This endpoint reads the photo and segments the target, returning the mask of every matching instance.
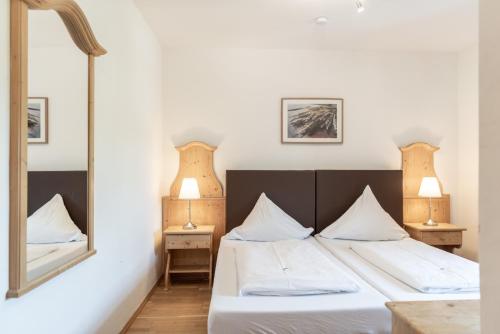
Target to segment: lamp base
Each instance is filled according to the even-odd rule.
[[[187,223],[183,225],[183,229],[188,230],[192,230],[197,228],[197,225],[194,224],[190,221],[188,222]]]
[[[422,224],[425,226],[438,226],[438,223],[435,222],[431,219],[430,219],[425,223]]]

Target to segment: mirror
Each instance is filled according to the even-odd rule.
[[[11,48],[10,153],[10,197],[9,286],[7,298],[19,297],[62,272],[95,254],[93,239],[93,151],[94,58],[107,53],[97,41],[83,12],[74,0],[11,0]]]
[[[28,120],[27,137],[27,205],[26,250],[26,278],[28,282],[41,277],[80,256],[88,251],[87,220],[88,131],[88,98],[87,57],[75,46],[62,21],[54,11],[28,11],[28,101],[27,116]]]

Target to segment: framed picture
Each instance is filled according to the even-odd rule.
[[[48,144],[48,97],[28,97],[28,125],[28,144]]]
[[[343,99],[337,98],[282,98],[282,143],[342,143],[343,139]]]

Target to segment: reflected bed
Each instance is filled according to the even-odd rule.
[[[87,232],[87,171],[30,171],[28,174],[28,216],[32,215],[33,213],[52,199],[54,195],[59,194],[62,196],[66,210],[74,223],[85,236],[85,240],[80,241],[49,243],[26,243],[27,256],[26,273],[27,281],[30,281],[54,270],[69,262],[73,259],[87,252],[88,248],[88,244],[86,236]]]
[[[37,253],[43,256],[38,257],[27,263],[27,277],[28,281],[41,276],[57,268],[75,258],[87,252],[87,240],[83,241],[79,241],[63,243],[39,244],[27,244],[28,259],[30,257],[30,253],[33,254]]]

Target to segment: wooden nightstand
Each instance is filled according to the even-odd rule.
[[[404,223],[405,228],[412,238],[423,242],[450,252],[455,248],[460,248],[462,244],[462,233],[467,229],[451,224],[441,223],[436,226],[426,226],[420,223]]]
[[[164,230],[165,250],[166,254],[165,273],[165,289],[168,289],[169,285],[170,274],[175,273],[208,273],[209,285],[211,288],[212,282],[213,246],[213,236],[215,225],[198,225],[198,229],[189,230],[185,230],[180,226],[170,226]]]

